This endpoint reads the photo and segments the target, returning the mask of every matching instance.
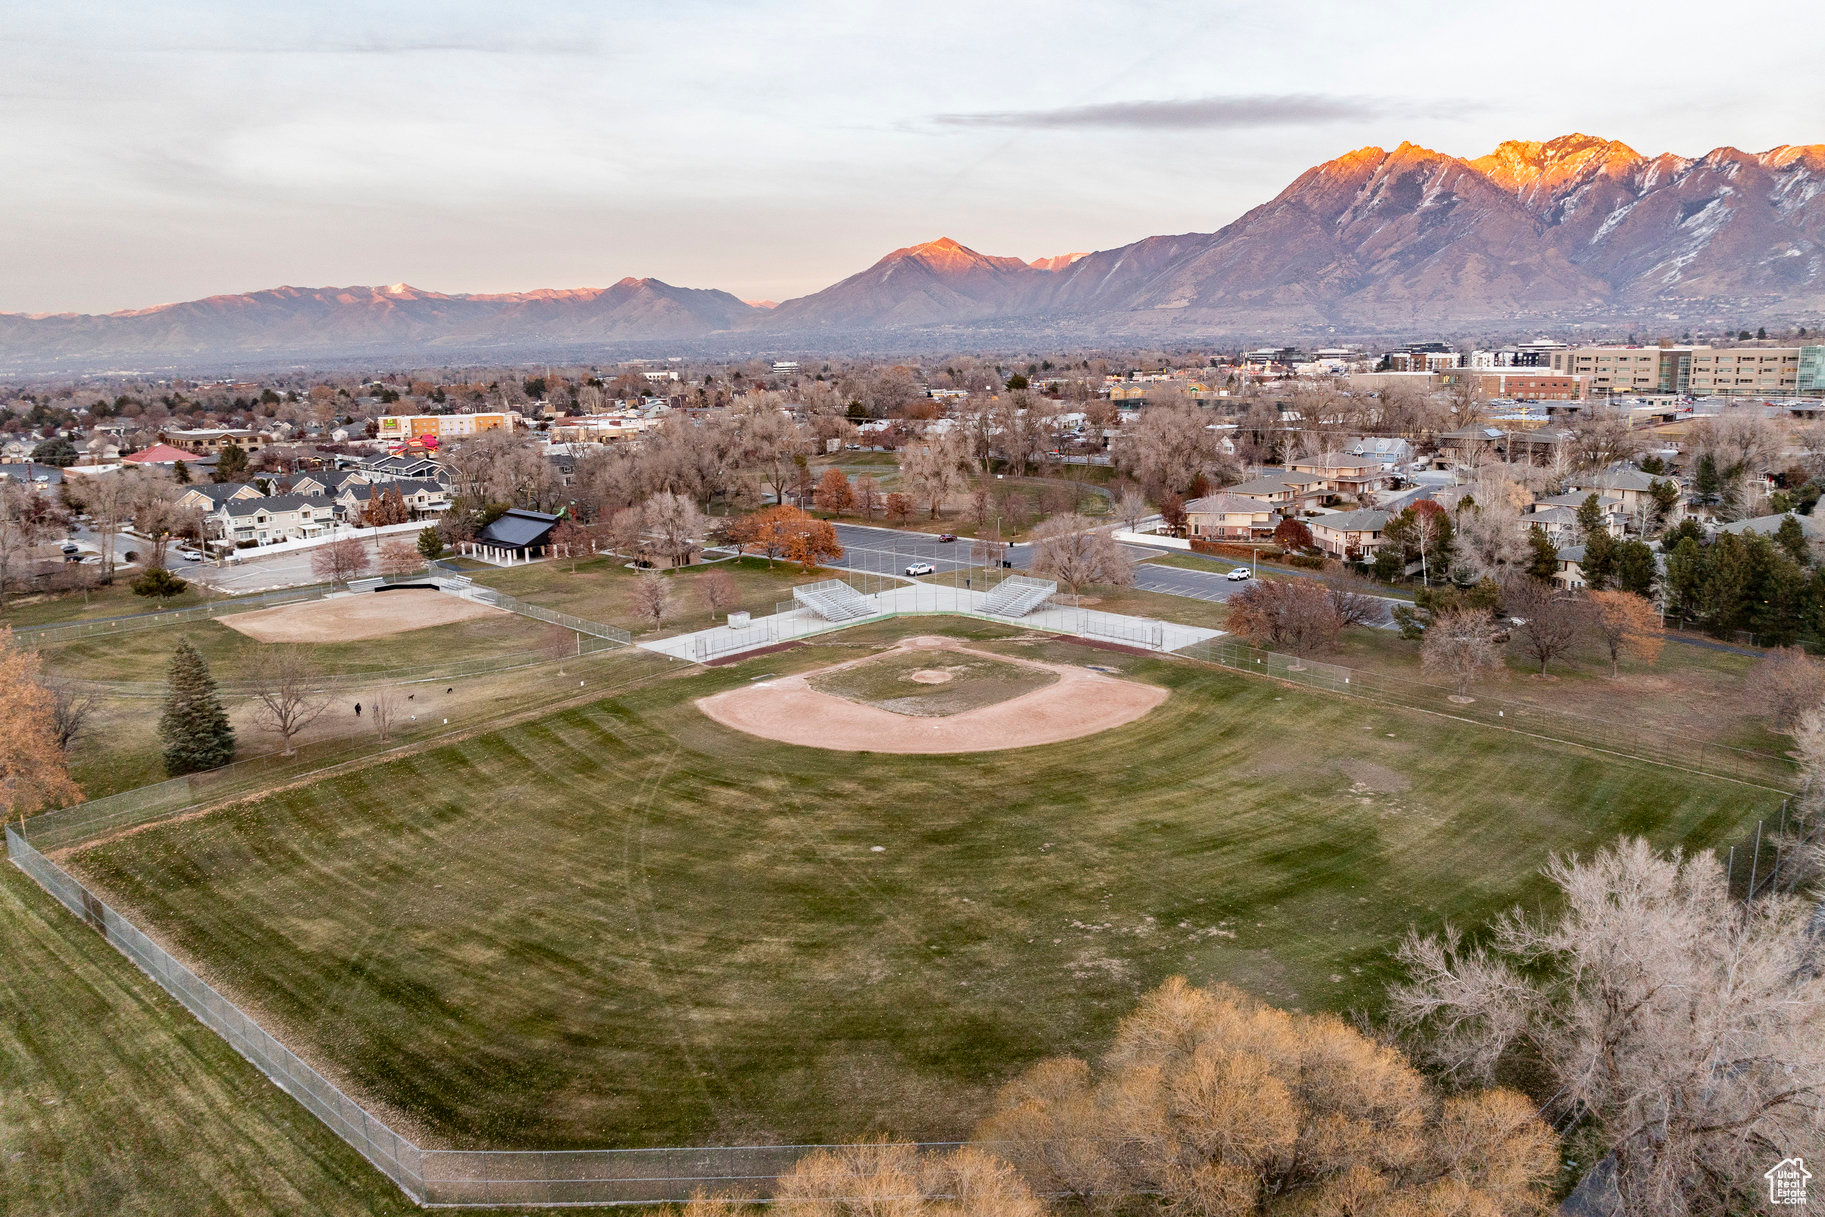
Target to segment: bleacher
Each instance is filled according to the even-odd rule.
[[[1016,575],[1005,579],[985,596],[978,611],[991,615],[1009,618],[1023,617],[1040,607],[1057,592],[1057,582]]]
[[[348,590],[356,593],[377,591],[386,585],[386,579],[377,577],[349,580],[346,586]]]
[[[829,580],[793,588],[794,600],[801,606],[815,611],[826,620],[833,622],[855,620],[876,615],[879,609],[863,595],[847,583],[840,580]]]

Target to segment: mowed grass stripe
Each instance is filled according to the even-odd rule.
[[[304,1040],[306,1052],[430,1141],[462,1147],[527,1148],[830,1140],[882,1133],[937,1139],[966,1134],[996,1083],[1041,1054],[1090,1050],[1139,993],[1170,973],[1239,984],[1288,1007],[1374,1006],[1388,973],[1388,952],[1408,926],[1479,921],[1510,903],[1543,898],[1536,871],[1553,849],[1588,849],[1626,830],[1694,848],[1725,841],[1774,795],[1428,716],[1299,692],[1217,670],[1054,643],[1007,642],[1005,629],[983,634],[1006,653],[1109,666],[1175,690],[1160,710],[1125,728],[1047,748],[946,757],[835,753],[762,742],[710,723],[690,700],[748,679],[859,654],[828,645],[636,689],[539,720],[82,852],[78,867]]]

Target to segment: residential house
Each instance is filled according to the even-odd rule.
[[[1383,463],[1377,458],[1335,454],[1292,461],[1291,468],[1294,473],[1310,475],[1322,479],[1326,499],[1362,499],[1385,486],[1389,479]]]
[[[1367,436],[1345,439],[1343,449],[1347,455],[1374,459],[1380,462],[1385,469],[1391,471],[1409,464],[1415,455],[1412,443],[1407,439],[1396,437],[1372,437]]]
[[[1569,590],[1584,589],[1586,582],[1581,567],[1585,554],[1585,547],[1581,545],[1560,547],[1557,554],[1555,572],[1552,578],[1556,584]]]
[[[231,541],[238,546],[266,544],[319,536],[331,528],[335,519],[335,505],[332,500],[319,496],[290,494],[250,499],[232,499],[222,502],[205,520],[220,539]]]
[[[1578,512],[1593,492],[1570,492],[1538,499],[1522,519],[1523,526],[1540,525],[1549,537],[1557,541],[1575,538],[1578,532]],[[1615,537],[1621,537],[1626,533],[1629,516],[1623,508],[1621,497],[1611,494],[1599,494],[1599,506],[1603,517],[1605,530]]]
[[[383,478],[435,478],[442,481],[446,473],[435,459],[422,455],[403,454],[370,456],[361,460],[358,466],[362,471],[376,476],[369,480],[379,480]]]
[[[1222,540],[1245,540],[1270,536],[1281,518],[1271,505],[1260,500],[1227,493],[1218,493],[1191,500],[1185,504],[1188,534],[1194,538]]]
[[[321,495],[336,497],[347,487],[366,484],[371,480],[368,475],[358,470],[314,470],[293,474],[290,479],[291,493]]]
[[[183,509],[199,511],[207,515],[213,513],[225,501],[256,499],[265,497],[257,486],[247,483],[192,483],[183,487],[183,492],[177,500],[177,506]]]
[[[1256,500],[1270,505],[1285,515],[1296,515],[1318,505],[1326,495],[1324,479],[1312,474],[1289,472],[1268,475],[1222,489],[1221,493]]]
[[[1788,513],[1783,515],[1770,515],[1739,520],[1721,525],[1717,531],[1740,535],[1751,534],[1773,537],[1789,514],[1797,521],[1809,542],[1817,542],[1825,538],[1825,521],[1813,516]]]
[[[1566,490],[1584,495],[1594,492],[1619,498],[1622,512],[1626,517],[1639,519],[1652,512],[1654,505],[1651,491],[1655,482],[1661,480],[1635,469],[1618,469],[1592,473],[1576,474],[1566,480]]]
[[[1328,555],[1345,560],[1365,560],[1372,555],[1391,516],[1389,512],[1373,509],[1363,509],[1354,511],[1331,513],[1312,517],[1307,520],[1316,546]]]
[[[339,514],[346,520],[359,520],[376,495],[398,493],[414,520],[447,510],[450,505],[449,493],[441,483],[426,479],[400,479],[373,483],[353,482],[346,484],[334,498]]]

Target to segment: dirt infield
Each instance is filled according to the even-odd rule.
[[[714,721],[746,733],[781,742],[840,751],[866,751],[902,754],[942,754],[1002,750],[1057,742],[1095,734],[1139,719],[1164,701],[1169,691],[1161,687],[1112,677],[1080,667],[1043,663],[975,650],[949,638],[920,637],[903,640],[897,649],[932,651],[948,650],[1051,671],[1059,678],[1052,684],[994,704],[940,718],[913,718],[817,691],[808,685],[808,677],[870,662],[875,656],[805,674],[764,681],[696,700],[695,706]]]
[[[222,624],[256,640],[269,643],[330,643],[371,639],[503,613],[501,609],[434,590],[404,589],[395,591],[359,593],[217,618]]]

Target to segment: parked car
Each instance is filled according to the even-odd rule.
[[[905,574],[912,577],[935,574],[937,568],[930,562],[914,562],[905,568]]]
[[[954,534],[944,533],[939,535],[937,539],[939,543],[948,543],[957,541],[958,537]]]
[[[72,555],[80,553],[80,546],[72,542],[65,542],[61,547],[61,552],[66,555]]]
[[[178,550],[179,555],[184,561],[194,563],[200,563],[205,560],[203,555],[193,550]]]
[[[1242,567],[1237,567],[1228,572],[1226,578],[1230,581],[1246,581],[1252,577],[1252,573],[1248,568]]]

